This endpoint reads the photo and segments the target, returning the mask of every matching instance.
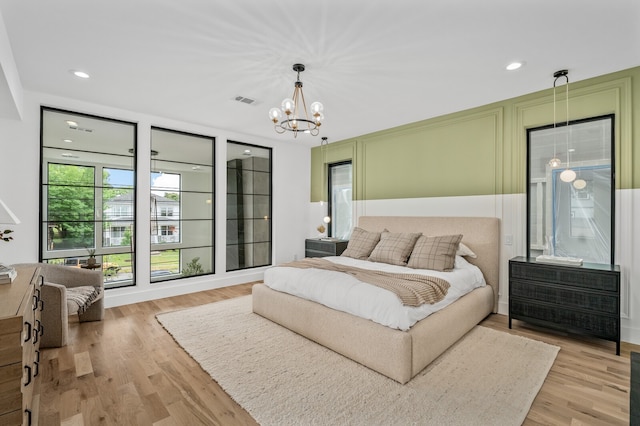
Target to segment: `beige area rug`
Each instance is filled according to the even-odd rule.
[[[557,355],[558,347],[480,326],[476,327],[407,384],[402,385],[251,312],[251,295],[170,313],[160,314],[156,317],[175,339],[227,393],[263,425],[521,425],[530,407]]]

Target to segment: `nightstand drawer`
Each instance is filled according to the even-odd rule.
[[[510,292],[511,297],[518,297],[570,307],[590,310],[617,315],[619,314],[619,298],[615,295],[611,295],[607,293],[577,292],[572,288],[566,288],[562,286],[553,286],[524,281],[515,281],[511,281]]]
[[[583,334],[587,333],[592,336],[612,340],[617,340],[619,336],[620,321],[618,317],[610,316],[594,313],[570,309],[560,309],[556,306],[549,305],[533,302],[529,300],[520,300],[514,297],[510,302],[510,312],[513,317],[536,324],[567,331]]]

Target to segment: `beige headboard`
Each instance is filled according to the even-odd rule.
[[[492,217],[432,217],[426,216],[422,217],[402,216],[361,216],[358,221],[358,226],[366,230],[379,232],[385,229],[391,232],[420,232],[424,235],[431,236],[458,234],[464,235],[462,241],[478,255],[477,259],[466,258],[469,262],[478,266],[483,273],[486,281],[494,289],[494,313],[498,307],[500,247],[500,219]]]

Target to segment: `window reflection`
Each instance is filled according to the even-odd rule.
[[[528,246],[529,256],[535,257],[541,254],[582,258],[585,262],[604,263],[613,263],[613,215],[614,203],[613,120],[613,115],[572,122],[568,126],[535,128],[528,131]],[[562,179],[562,174],[567,168],[575,172],[575,179],[568,182]],[[554,155],[562,161],[555,167],[548,162]]]

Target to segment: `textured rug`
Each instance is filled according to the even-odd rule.
[[[220,302],[158,315],[157,319],[174,338],[230,396],[252,415],[262,425],[493,425],[521,425],[529,409],[557,355],[558,347],[480,326],[476,327],[407,384],[402,385],[251,312],[251,295]]]

